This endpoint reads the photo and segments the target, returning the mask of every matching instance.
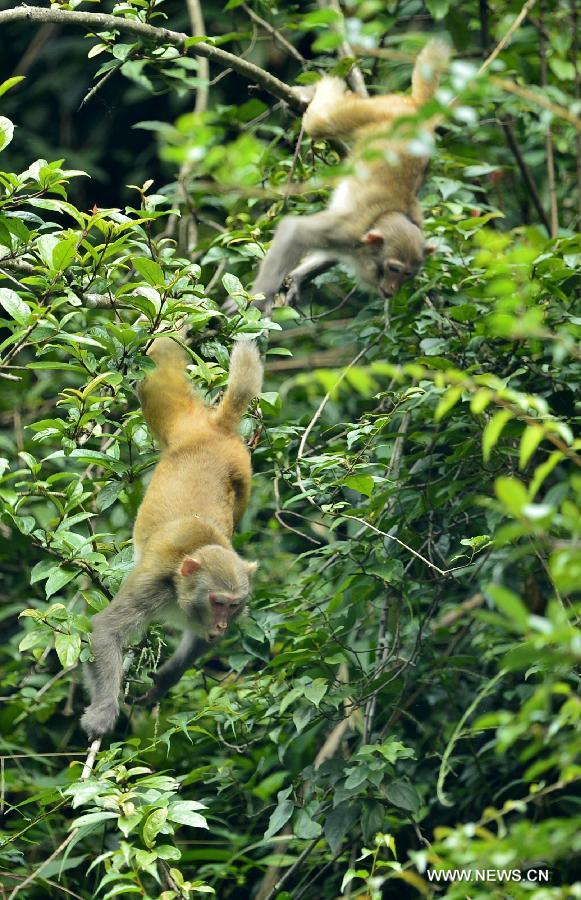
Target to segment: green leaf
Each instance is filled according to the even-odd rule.
[[[512,413],[507,410],[501,410],[496,412],[488,422],[483,432],[482,442],[483,452],[483,457],[485,462],[489,461],[492,450],[497,443],[506,424],[512,417]]]
[[[153,810],[144,822],[142,830],[143,841],[150,850],[154,846],[156,837],[164,827],[168,817],[168,809],[164,807]]]
[[[350,831],[358,817],[358,811],[356,805],[348,801],[344,801],[336,806],[326,817],[324,827],[324,835],[333,855],[336,855],[341,845],[343,840]]]
[[[31,316],[31,312],[25,301],[13,290],[9,288],[0,288],[0,304],[13,319],[19,324],[24,326],[29,323]]]
[[[165,282],[163,270],[159,264],[153,260],[143,257],[134,257],[132,261],[134,269],[139,273],[150,286],[157,287],[163,287]]]
[[[114,812],[109,812],[104,811],[98,812],[90,813],[80,817],[72,822],[69,829],[71,831],[111,819],[117,819],[118,814]]]
[[[322,832],[322,826],[311,818],[304,809],[300,809],[295,817],[293,824],[293,832],[296,837],[307,840],[311,840],[320,836]]]
[[[559,591],[565,594],[579,592],[581,585],[581,552],[575,548],[558,550],[549,557],[549,570],[551,578]]]
[[[196,810],[206,808],[204,805],[195,801],[180,801],[172,803],[168,809],[168,819],[173,822],[192,827],[208,829],[208,825],[204,816],[199,814]]]
[[[450,6],[450,0],[426,0],[426,7],[435,20],[438,21],[444,18],[448,14]]]
[[[14,132],[14,125],[9,119],[3,116],[0,116],[0,152],[9,145],[13,138]]]
[[[95,504],[98,511],[103,512],[107,509],[114,503],[125,488],[124,482],[120,481],[113,481],[106,484],[98,493],[96,499]]]
[[[222,276],[222,283],[229,296],[246,296],[246,292],[238,278],[231,274],[227,273]]]
[[[78,575],[78,571],[68,571],[58,566],[52,569],[48,577],[45,585],[46,597],[48,598],[56,593]]]
[[[495,491],[497,496],[508,510],[517,518],[521,515],[524,507],[529,501],[528,493],[525,487],[518,479],[506,476],[501,476],[495,480]]]
[[[294,806],[293,802],[287,799],[282,801],[275,809],[271,815],[268,827],[264,835],[264,839],[268,840],[279,832],[284,825],[288,822],[292,815],[294,810]]]
[[[463,389],[462,387],[452,387],[441,397],[436,408],[434,416],[435,421],[439,421],[454,407],[461,397]]]
[[[534,424],[526,427],[522,435],[520,444],[519,463],[519,467],[521,470],[525,468],[528,462],[542,440],[544,436],[544,429],[539,425]]]
[[[489,585],[486,589],[486,593],[491,597],[495,604],[511,621],[516,626],[521,630],[526,630],[529,620],[529,613],[525,605],[517,595],[508,589],[500,585]]]
[[[2,96],[9,91],[12,87],[21,82],[25,79],[25,76],[14,76],[5,80],[5,81],[0,84],[0,96]]]
[[[368,497],[373,493],[374,485],[373,476],[360,474],[362,475],[351,475],[344,479],[342,483],[346,486]]]
[[[328,688],[327,682],[321,678],[317,678],[309,685],[304,688],[304,694],[305,698],[318,708],[321,700],[327,692]]]
[[[60,272],[66,269],[75,257],[77,250],[78,242],[79,238],[75,236],[59,241],[54,247],[52,253],[52,269],[56,272]]]
[[[81,649],[81,639],[79,633],[69,634],[57,633],[55,637],[55,649],[62,666],[66,668],[73,666],[77,661],[79,657]]]
[[[412,813],[416,813],[420,807],[422,802],[418,793],[412,785],[405,781],[393,781],[387,787],[385,792],[390,803],[402,809],[406,809]]]
[[[559,450],[554,450],[547,460],[536,467],[532,481],[529,487],[529,498],[533,500],[544,481],[560,461],[564,459],[564,454]]]

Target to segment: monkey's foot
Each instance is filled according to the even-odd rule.
[[[288,280],[288,288],[285,297],[285,305],[287,306],[294,307],[300,305],[301,297],[300,288],[301,290],[302,281],[294,278],[291,275]]]
[[[85,711],[81,719],[81,726],[91,738],[101,737],[104,734],[113,730],[118,714],[118,707],[117,703],[112,703],[108,704],[91,704]]]

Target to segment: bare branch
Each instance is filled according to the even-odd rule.
[[[514,157],[523,178],[526,184],[532,200],[541,220],[547,231],[549,236],[551,232],[550,223],[539,194],[536,185],[529,168],[517,142],[511,123],[506,119],[500,119],[500,123],[503,130],[509,147]]]
[[[365,97],[369,96],[361,70],[357,65],[354,65],[348,75],[348,79],[354,91],[361,96]],[[343,14],[338,0],[319,0],[318,6],[322,9],[331,9],[343,19]],[[339,55],[343,58],[353,58],[357,55],[354,50],[345,38],[339,48]]]
[[[174,31],[164,27],[155,27],[135,19],[128,19],[102,13],[74,11],[63,11],[59,9],[23,5],[18,7],[0,11],[0,25],[14,21],[25,21],[77,26],[89,29],[91,33],[106,31],[117,31],[127,33],[157,46],[167,44],[179,48],[187,55],[199,56],[223,66],[229,67],[250,80],[272,95],[284,101],[297,113],[302,113],[306,105],[292,88],[260,67],[234,54],[230,53],[203,41],[190,46],[186,46],[189,37],[186,33]]]
[[[479,75],[483,73],[492,63],[508,44],[516,30],[518,29],[532,8],[535,4],[536,0],[527,0],[503,37],[494,49],[483,63],[478,71]]]
[[[198,86],[196,92],[196,98],[194,112],[201,113],[205,111],[207,107],[209,88],[209,63],[207,59],[202,58],[198,64],[198,77],[205,83]],[[197,37],[201,37],[205,36],[205,25],[200,0],[186,0],[187,7],[191,25],[192,35]]]
[[[272,36],[275,41],[302,65],[305,66],[306,60],[298,50],[272,25],[253,10],[245,3],[242,3],[242,8],[252,21]]]

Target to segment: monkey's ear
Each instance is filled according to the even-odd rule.
[[[436,245],[432,243],[426,243],[424,247],[424,257],[427,257],[435,253],[438,249]]]
[[[383,244],[385,239],[383,233],[378,229],[371,229],[361,238],[362,242],[368,245],[375,246]]]
[[[245,562],[247,574],[250,576],[254,574],[257,570],[259,566],[259,562],[257,561]]]
[[[181,564],[179,571],[179,574],[183,576],[187,576],[192,574],[197,571],[201,568],[201,563],[197,560],[191,557],[185,557]]]

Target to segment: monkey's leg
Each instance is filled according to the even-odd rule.
[[[179,645],[174,653],[154,675],[155,685],[142,699],[147,703],[154,703],[160,700],[181,678],[185,671],[191,667],[195,661],[205,650],[209,645],[206,641],[191,632],[185,631]]]
[[[264,293],[264,301],[257,301],[256,305],[264,311],[269,312],[286,275],[293,270],[308,251],[347,248],[357,240],[349,233],[347,221],[338,221],[336,215],[328,211],[324,211],[311,216],[301,217],[290,216],[283,219],[277,228],[272,244],[259,269],[258,275],[253,287],[253,293]]]
[[[303,125],[305,130],[311,137],[320,138],[346,137],[366,125],[388,123],[399,116],[413,114],[413,107],[408,98],[395,95],[389,95],[367,98],[360,97],[354,94],[345,92],[345,84],[340,78],[322,78],[317,84],[317,89],[313,98],[303,117]]]

